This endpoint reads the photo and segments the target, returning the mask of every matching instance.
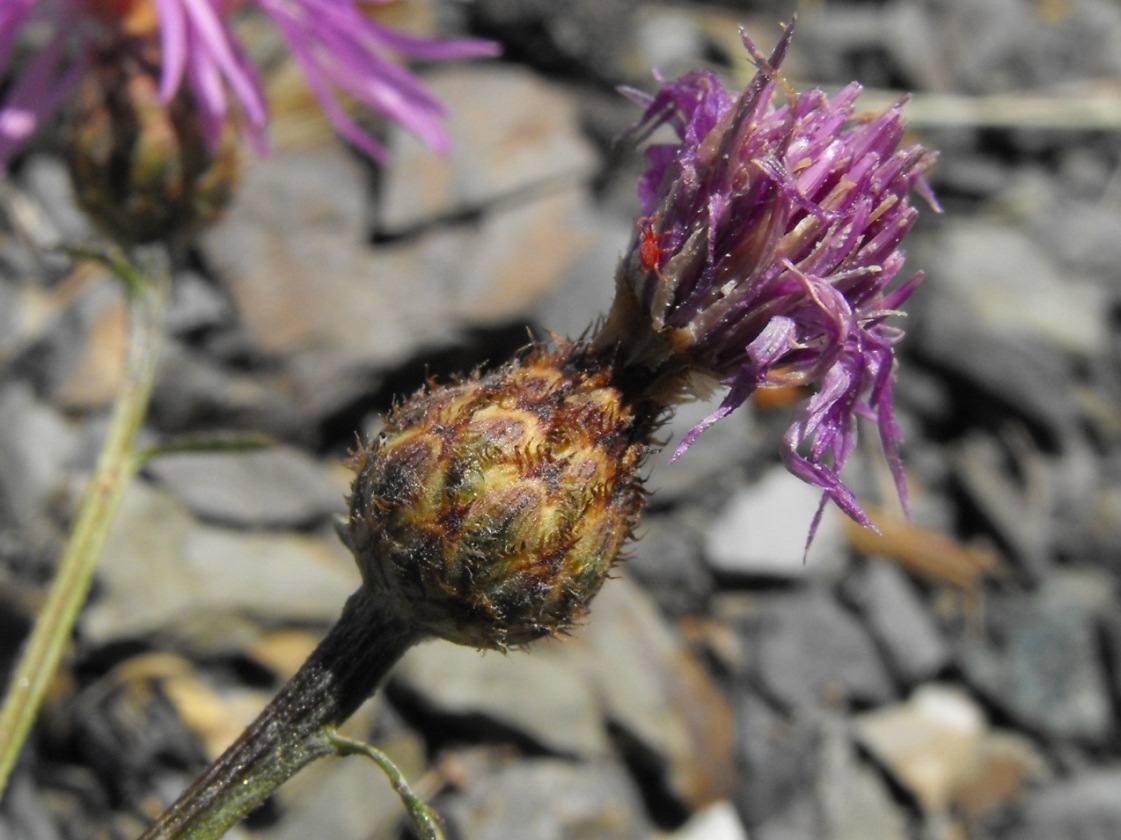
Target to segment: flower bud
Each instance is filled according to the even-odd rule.
[[[422,632],[481,648],[503,649],[567,630],[582,616],[630,533],[643,501],[640,473],[650,424],[639,422],[613,383],[608,363],[575,345],[553,352],[539,348],[489,374],[418,393],[389,414],[384,432],[355,458],[356,477],[350,502],[349,538],[368,590],[382,603],[404,612]]]
[[[97,53],[69,112],[66,153],[79,204],[102,228],[121,244],[130,245],[160,240],[185,241],[202,226],[214,220],[229,201],[237,176],[236,140],[231,129],[215,148],[205,141],[203,124],[190,92],[183,88],[169,103],[161,101],[158,46],[155,42],[123,39]]]

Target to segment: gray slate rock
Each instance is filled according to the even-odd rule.
[[[916,301],[914,317],[908,324],[907,344],[913,354],[956,383],[958,421],[992,423],[995,416],[1005,413],[1022,419],[1041,433],[1049,446],[1075,435],[1080,421],[1068,358],[1056,348],[1020,337],[1002,336],[989,332],[965,300],[931,278],[923,287],[922,296]]]
[[[337,618],[347,597],[357,588],[360,579],[352,557],[332,532],[321,537],[298,534],[247,533],[198,523],[171,495],[138,480],[128,489],[106,544],[97,577],[97,594],[79,622],[83,641],[94,646],[161,634],[176,645],[202,652],[244,649],[246,618],[253,618],[256,627],[270,622],[331,624]]]
[[[811,589],[799,593],[771,598],[760,604],[759,618],[749,627],[746,643],[754,652],[756,674],[768,691],[788,709],[804,709],[827,701],[834,702],[842,698],[863,703],[880,704],[894,698],[894,685],[870,637],[855,617],[840,607],[828,592]]]
[[[736,738],[737,762],[740,769],[736,799],[749,827],[753,827],[786,810],[813,785],[820,756],[821,738],[820,727],[809,717],[786,717],[772,708],[756,694],[746,691],[741,693],[736,705],[737,717]]]
[[[23,383],[11,382],[0,388],[0,465],[0,518],[22,524],[45,512],[45,505],[52,494],[62,488],[65,467],[75,449],[76,435],[60,414],[51,407],[38,401],[30,387]]]
[[[377,205],[376,232],[385,237],[414,231],[439,220],[462,216],[502,201],[523,200],[534,191],[583,184],[593,176],[597,162],[595,151],[580,132],[575,98],[531,72],[511,64],[479,63],[467,66],[437,70],[426,74],[425,83],[450,110],[445,126],[453,145],[450,154],[438,158],[421,141],[399,128],[393,142],[394,162],[386,172]]]
[[[807,556],[807,542],[810,526],[821,502],[821,491],[803,482],[781,467],[768,472],[757,482],[733,495],[707,534],[706,553],[714,572],[732,578],[762,577],[766,578],[795,579],[837,571],[843,557],[840,513],[833,504],[827,504]]]
[[[464,793],[439,806],[453,829],[453,836],[466,840],[609,840],[647,840],[651,832],[637,789],[622,768],[606,763],[575,764],[552,759],[535,759],[521,762],[473,782]]]
[[[866,565],[846,587],[846,594],[856,602],[878,644],[885,654],[891,669],[905,684],[914,685],[932,677],[948,665],[952,657],[951,650],[914,584],[894,564],[872,560]]]
[[[266,449],[244,452],[192,452],[156,457],[146,467],[152,476],[201,520],[241,528],[302,528],[322,522],[332,515],[345,513],[344,491],[325,468],[301,450],[278,445]]]
[[[1026,801],[1014,825],[998,834],[999,840],[1114,840],[1121,835],[1121,796],[1117,795],[1121,787],[1121,768],[1114,765],[1056,783],[1040,791]]]
[[[989,631],[984,637],[967,637],[960,657],[967,678],[977,690],[1028,730],[1053,738],[1071,739],[1091,744],[1104,744],[1114,730],[1109,690],[1100,655],[1097,618],[1111,603],[1113,585],[1101,574],[1060,573],[1052,577],[1035,593],[994,596],[987,604]]]
[[[535,652],[484,653],[440,640],[411,649],[394,670],[393,686],[411,698],[411,704],[443,721],[443,726],[471,731],[477,738],[486,733],[512,735],[555,754],[584,757],[607,755],[608,745],[601,709],[592,683],[572,664],[557,657],[543,656]]]
[[[906,818],[880,775],[860,759],[842,721],[826,717],[821,723],[822,740],[815,779],[790,806],[752,829],[751,840],[872,840],[905,840],[910,837]]]

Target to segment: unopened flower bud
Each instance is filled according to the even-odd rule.
[[[216,147],[206,141],[202,121],[189,90],[183,88],[168,102],[161,101],[158,48],[155,42],[124,39],[97,54],[69,112],[70,129],[67,133],[67,157],[79,204],[101,227],[122,244],[129,245],[161,240],[182,242],[218,216],[230,199],[238,172],[236,139],[231,129]]]
[[[636,421],[604,361],[571,345],[554,352],[540,349],[487,375],[420,392],[391,412],[384,432],[355,458],[357,475],[352,492],[349,538],[367,587],[380,603],[405,612],[410,622],[425,633],[481,648],[504,649],[568,629],[583,615],[631,531],[643,501],[640,472],[650,426]]]

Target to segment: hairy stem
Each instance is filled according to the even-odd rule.
[[[363,701],[371,696],[390,668],[421,637],[399,613],[373,600],[364,587],[350,597],[337,624],[299,670],[244,733],[177,800],[139,840],[211,840],[218,837],[269,796],[281,784],[309,762],[324,756],[347,754],[335,737],[335,728],[348,718]]]
[[[2,793],[68,643],[74,623],[87,596],[91,580],[116,511],[135,470],[133,444],[148,410],[171,285],[170,259],[163,245],[137,247],[130,254],[133,266],[116,266],[130,297],[130,331],[124,380],[111,415],[107,435],[94,472],[83,495],[75,522],[41,612],[10,682],[0,717],[0,789]]]

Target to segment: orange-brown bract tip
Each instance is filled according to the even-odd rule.
[[[640,473],[651,423],[636,414],[614,383],[610,359],[579,344],[566,344],[554,350],[538,347],[491,373],[421,391],[392,410],[383,432],[352,461],[357,473],[350,499],[349,538],[367,588],[388,609],[400,611],[422,632],[479,648],[506,649],[567,630],[580,620],[630,535],[644,500]]]

